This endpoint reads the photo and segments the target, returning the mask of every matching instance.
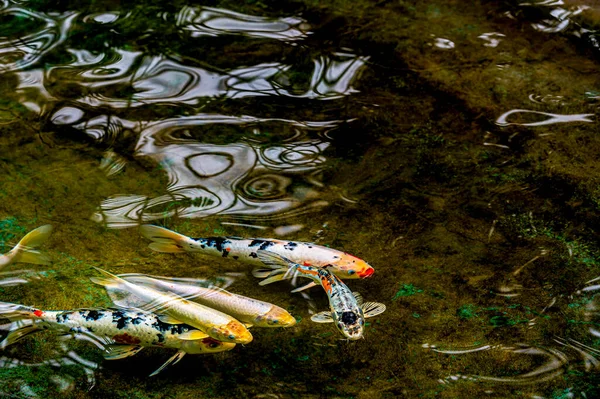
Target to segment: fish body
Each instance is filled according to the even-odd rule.
[[[255,277],[268,277],[259,284],[264,285],[297,275],[302,277],[309,278],[323,287],[328,297],[330,310],[312,315],[311,320],[322,323],[333,322],[339,331],[348,339],[355,340],[363,337],[364,329],[364,318],[372,317],[385,311],[385,305],[372,302],[363,303],[362,295],[354,293],[334,274],[325,268],[302,265],[268,251],[259,251],[258,255],[263,263],[274,270],[268,274],[263,271],[255,271]]]
[[[190,333],[198,330],[191,326],[183,324],[174,325],[162,322],[158,316],[149,312],[112,309],[84,309],[68,311],[45,311],[26,306],[0,302],[0,318],[6,318],[13,321],[8,334],[0,344],[1,349],[30,334],[44,329],[63,334],[72,334],[85,337],[104,349],[106,359],[111,360],[119,359],[134,355],[145,347],[157,347],[178,349],[178,353],[152,375],[156,374],[169,364],[174,364],[186,354],[216,353],[233,349],[236,344],[217,341],[204,334],[204,338],[188,340]]]
[[[44,243],[49,237],[52,231],[52,225],[44,225],[33,230],[23,237],[15,247],[5,254],[0,255],[0,269],[9,265],[9,264],[18,262],[25,263],[40,264],[45,265],[50,264],[50,259],[44,254],[34,249]]]
[[[192,238],[158,226],[148,225],[142,225],[140,231],[143,236],[153,241],[149,246],[153,250],[161,252],[195,252],[232,259],[255,265],[263,265],[256,254],[260,250],[275,253],[295,263],[320,267],[326,267],[339,277],[353,279],[370,277],[374,272],[374,268],[362,259],[341,251],[311,243],[260,238],[218,237]]]
[[[161,320],[173,324],[186,324],[195,327],[199,330],[220,341],[245,344],[252,341],[252,336],[245,326],[234,318],[224,313],[198,303],[189,301],[173,293],[162,291],[146,286],[131,283],[100,269],[98,269],[105,277],[91,277],[92,281],[113,290],[122,291],[134,295],[139,302],[137,308],[162,314]]]
[[[121,274],[120,277],[129,282],[143,286],[147,286],[162,291],[171,292],[184,298],[188,299],[230,315],[244,324],[260,327],[289,327],[296,324],[296,319],[284,309],[276,305],[266,302],[229,292],[224,289],[214,286],[203,280],[187,278],[183,279],[151,276],[140,274]],[[108,291],[112,298],[119,306],[128,306],[126,301],[120,302]]]

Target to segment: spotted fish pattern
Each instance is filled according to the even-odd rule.
[[[371,276],[374,272],[374,268],[362,259],[341,251],[311,243],[261,238],[221,237],[194,238],[186,236],[159,226],[149,225],[143,225],[140,229],[141,235],[153,241],[149,246],[153,250],[161,252],[194,252],[241,261],[253,265],[259,266],[263,264],[258,258],[257,252],[262,250],[278,254],[296,263],[318,267],[327,267],[329,271],[341,278],[348,279],[365,278]]]

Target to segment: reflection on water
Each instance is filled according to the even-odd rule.
[[[322,153],[330,144],[323,133],[319,139],[310,139],[306,136],[309,131],[322,133],[336,126],[341,121],[309,122],[200,114],[193,117],[184,117],[142,124],[134,155],[151,159],[168,174],[168,194],[154,198],[137,195],[118,195],[104,201],[94,219],[105,223],[111,227],[131,227],[141,223],[173,216],[192,218],[219,214],[224,215],[235,215],[255,219],[271,215],[296,213],[327,205],[326,201],[320,199],[323,188],[318,181],[318,171],[322,169],[326,160]],[[231,125],[242,130],[245,141],[222,145],[204,143],[193,137],[202,137],[203,129]],[[141,125],[115,118],[96,119],[76,126],[100,141],[109,129],[105,123],[111,123],[115,126],[126,126],[133,129]],[[262,124],[267,124],[269,132],[281,137],[283,131],[292,131],[293,135],[279,144],[264,144],[260,139],[267,131],[261,131]],[[68,110],[55,114],[55,119],[70,119],[61,115],[74,114]]]
[[[305,38],[311,32],[307,32],[308,26],[305,20],[295,17],[289,17],[277,19],[246,15],[228,10],[205,7],[193,7],[185,6],[175,17],[176,25],[182,28],[184,32],[189,32],[192,37],[210,36],[238,34],[244,36],[259,38],[277,39],[284,41],[291,41]]]

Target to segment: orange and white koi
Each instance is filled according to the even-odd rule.
[[[131,283],[152,288],[165,292],[171,292],[188,300],[194,301],[227,314],[244,323],[247,327],[251,326],[264,327],[290,327],[296,324],[296,319],[284,309],[276,305],[266,302],[229,292],[222,288],[213,285],[210,281],[190,278],[173,278],[153,276],[141,274],[122,274],[118,276]],[[121,307],[137,307],[137,301],[129,296],[123,296],[108,289],[108,293],[115,304]]]
[[[153,241],[148,247],[159,252],[195,252],[232,259],[255,265],[263,265],[256,254],[260,250],[266,250],[280,255],[296,263],[318,267],[326,267],[338,277],[346,279],[366,278],[371,276],[374,272],[374,268],[362,259],[341,251],[311,243],[260,238],[220,237],[192,238],[158,226],[150,225],[142,225],[140,231],[143,236]],[[312,283],[293,291],[299,291],[316,285]]]
[[[92,281],[109,289],[118,292],[125,292],[121,295],[134,295],[140,303],[136,308],[159,314],[162,321],[171,324],[188,324],[207,334],[211,337],[224,342],[240,343],[244,344],[252,341],[252,335],[243,324],[231,316],[219,311],[195,302],[191,302],[171,292],[162,291],[145,286],[134,284],[103,270],[96,268],[104,277],[91,277]]]
[[[145,347],[176,348],[179,351],[150,376],[156,375],[165,368],[178,362],[186,354],[201,354],[221,352],[233,349],[236,344],[221,342],[210,337],[191,326],[183,324],[174,325],[162,322],[158,316],[148,312],[111,309],[85,309],[66,311],[45,311],[21,305],[0,302],[0,318],[8,319],[11,323],[0,326],[0,329],[8,330],[8,334],[0,343],[1,350],[32,333],[44,330],[50,330],[66,336],[72,336],[90,341],[103,350],[105,359],[110,360],[120,359],[135,355]],[[190,336],[198,337],[202,335],[202,338],[190,339]]]
[[[318,323],[326,323],[333,322],[339,331],[348,339],[355,340],[363,337],[364,329],[364,319],[381,314],[386,310],[386,305],[375,302],[364,302],[361,295],[353,292],[334,274],[325,268],[301,265],[272,252],[259,250],[257,254],[260,260],[272,270],[258,269],[252,272],[257,277],[266,279],[260,282],[260,286],[296,276],[309,278],[324,288],[329,300],[330,310],[321,312],[312,316],[311,320]]]
[[[34,249],[44,243],[49,237],[52,230],[52,225],[44,225],[33,230],[23,237],[15,247],[5,254],[0,255],[0,269],[10,264],[19,262],[24,263],[38,264],[45,265],[50,264],[50,260],[48,256]]]

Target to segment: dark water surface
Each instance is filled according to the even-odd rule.
[[[55,230],[43,249],[54,261],[50,267],[15,264],[1,271],[0,300],[51,310],[110,306],[104,290],[88,281],[97,266],[116,273],[134,272],[183,277],[205,277],[239,273],[230,290],[281,305],[302,321],[294,328],[253,330],[254,342],[221,354],[189,356],[156,377],[147,376],[173,353],[151,348],[124,360],[104,361],[100,350],[86,341],[60,341],[51,333],[36,334],[0,352],[0,397],[169,398],[318,398],[468,397],[599,398],[600,336],[600,270],[600,139],[596,115],[600,99],[599,46],[600,7],[595,1],[247,1],[82,1],[2,0],[0,8],[0,253],[6,253],[27,231],[49,222]],[[388,311],[369,321],[364,340],[347,343],[330,325],[311,323],[310,313],[328,308],[322,289],[312,289],[308,300],[283,283],[260,287],[245,265],[199,255],[153,253],[135,229],[141,223],[155,223],[194,237],[228,235],[310,241],[347,251],[368,261],[377,270],[370,279],[347,281],[368,300],[386,303]]]

